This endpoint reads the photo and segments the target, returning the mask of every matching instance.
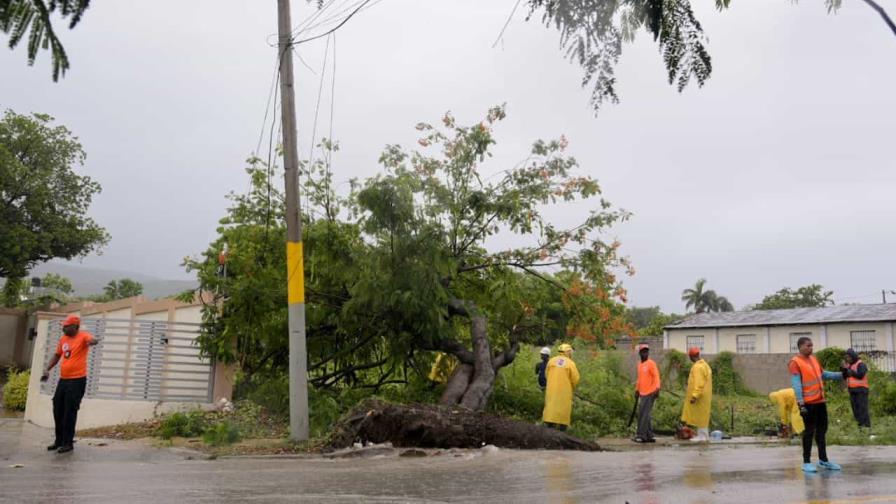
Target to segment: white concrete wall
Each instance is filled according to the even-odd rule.
[[[722,351],[736,352],[736,336],[742,334],[756,334],[756,353],[791,353],[790,342],[790,335],[794,333],[806,333],[813,341],[816,351],[828,347],[848,348],[851,346],[850,335],[851,331],[875,331],[876,350],[894,351],[893,323],[831,323],[827,324],[776,326],[753,326],[718,329],[718,349],[714,344],[716,329],[712,328],[688,329],[667,329],[668,337],[668,348],[686,352],[687,348],[686,342],[687,336],[704,335],[704,353],[713,354]],[[766,347],[766,334],[768,334],[769,348]]]

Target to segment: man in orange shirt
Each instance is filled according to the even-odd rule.
[[[641,362],[638,365],[638,374],[635,393],[635,400],[639,401],[638,422],[638,428],[636,436],[633,440],[639,443],[650,443],[655,442],[652,427],[652,409],[655,401],[659,396],[661,383],[659,370],[655,362],[649,358],[649,346],[641,343],[638,347]]]
[[[60,378],[53,399],[53,405],[55,429],[55,442],[47,447],[48,451],[58,450],[58,454],[73,451],[73,442],[78,410],[86,389],[87,373],[87,361],[90,348],[100,341],[85,331],[80,331],[80,318],[76,315],[69,315],[63,322],[63,334],[58,343],[55,353],[40,380],[46,381],[52,368],[61,360],[60,369]]]

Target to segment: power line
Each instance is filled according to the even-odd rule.
[[[299,33],[307,33],[317,28],[334,22],[346,13],[358,7],[364,0],[357,0],[355,3],[339,11],[334,13],[328,17],[304,28]],[[343,7],[349,4],[350,0],[345,2],[339,8]]]
[[[312,23],[324,13],[336,0],[329,0],[319,8],[315,13],[310,16],[304,21],[298,25],[292,30],[291,35],[293,37],[297,36],[301,32],[307,29],[308,25]]]
[[[503,36],[512,19],[522,0],[517,0],[511,12],[491,48],[495,48],[499,42],[503,39]]]
[[[338,16],[331,16],[328,20],[322,21],[316,24],[313,28],[320,27],[337,22]],[[359,13],[370,9],[374,7],[384,0],[375,0],[366,5],[359,9]],[[311,31],[310,30],[305,31]]]
[[[372,0],[363,0],[363,3],[354,10],[345,18],[337,25],[333,28],[319,35],[318,35],[292,42],[292,45],[297,45],[315,40],[331,34],[340,28],[344,25],[366,5]]]
[[[263,120],[256,149],[254,153],[257,156],[260,152],[261,145],[264,131],[265,131],[269,112],[271,107],[271,101],[275,91],[278,75],[279,77],[279,59],[278,57],[273,74],[272,81],[267,100]]]
[[[332,173],[331,169],[334,144],[333,135],[334,112],[335,104],[336,68],[337,59],[336,58],[336,34],[332,34],[333,42],[332,73],[330,113],[329,136],[329,148],[327,149],[325,162],[326,172],[326,199],[327,207],[326,209],[328,218],[333,218],[329,214],[330,203],[329,199],[330,195],[330,185]]]

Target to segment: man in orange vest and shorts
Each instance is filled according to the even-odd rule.
[[[80,317],[70,314],[63,322],[63,333],[57,345],[55,353],[40,380],[46,381],[52,368],[60,361],[60,376],[53,399],[53,406],[55,429],[55,442],[47,447],[47,451],[69,452],[73,450],[73,440],[79,407],[86,390],[88,354],[91,346],[98,344],[99,340],[87,332],[80,330]]]
[[[803,454],[803,471],[809,473],[817,472],[816,466],[811,463],[811,453],[813,437],[817,446],[820,467],[830,470],[840,470],[841,466],[828,460],[826,449],[826,433],[828,426],[828,417],[824,393],[823,381],[832,380],[842,380],[843,376],[841,372],[824,371],[817,359],[813,354],[813,343],[810,337],[800,337],[797,342],[799,352],[792,358],[788,366],[791,377],[791,381],[805,426],[802,436]]]

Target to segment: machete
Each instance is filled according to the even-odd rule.
[[[634,406],[627,424],[627,427],[630,427],[635,417],[637,411],[638,403],[638,399],[636,398],[634,402]]]

